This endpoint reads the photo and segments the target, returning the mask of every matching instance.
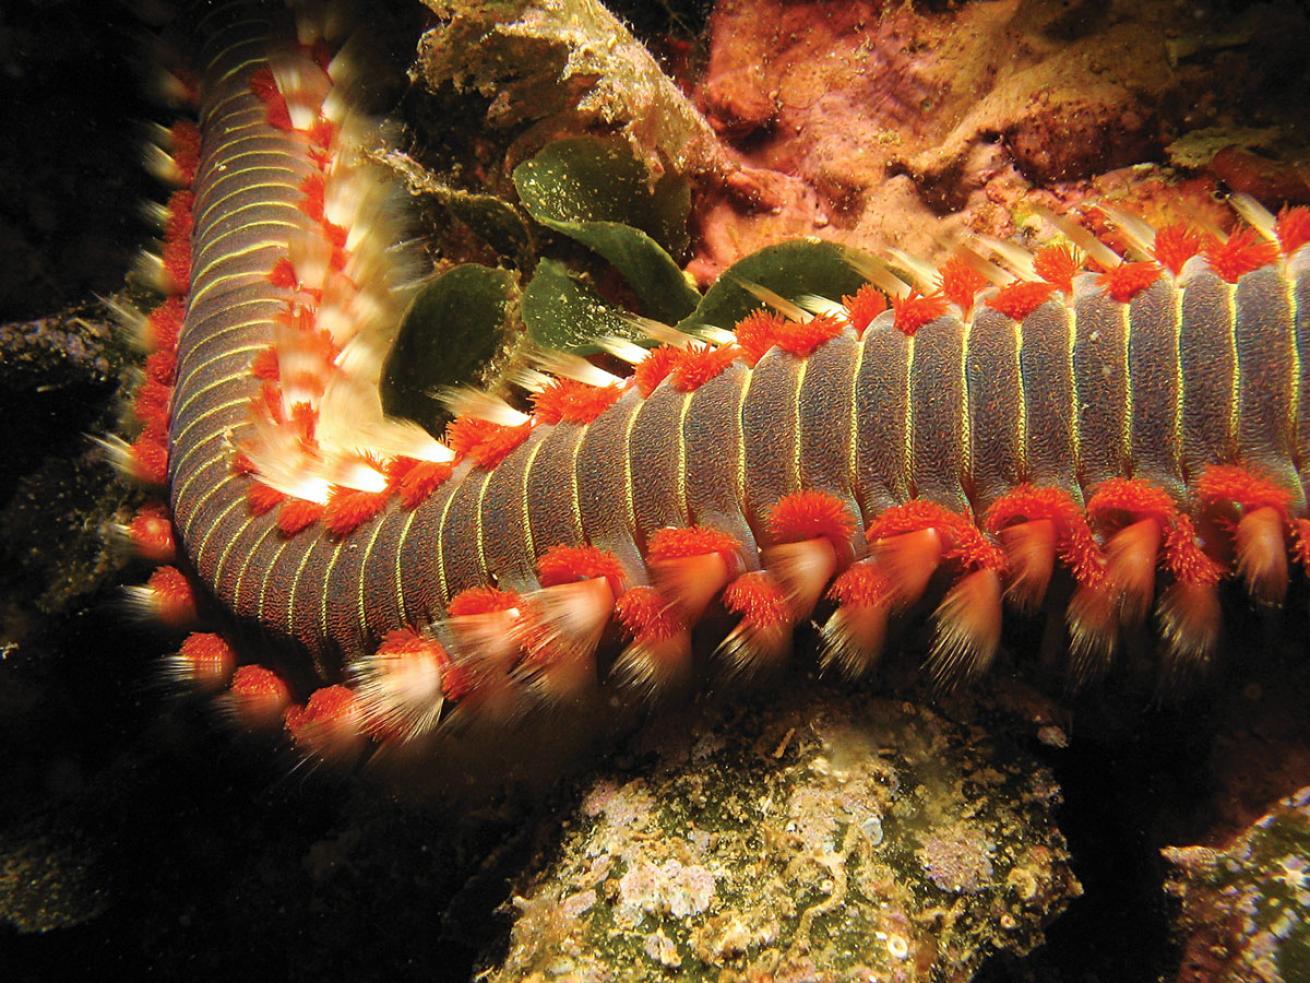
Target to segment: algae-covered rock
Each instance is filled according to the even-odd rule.
[[[451,82],[460,87],[475,89],[492,99],[486,121],[493,126],[516,126],[530,122],[549,136],[605,130],[620,130],[656,178],[666,166],[679,175],[723,168],[723,154],[709,125],[626,27],[597,0],[423,0],[441,21],[420,41],[418,71],[431,90]]]
[[[555,851],[520,886],[508,954],[488,975],[493,980],[704,978],[716,979],[903,980],[968,977],[990,953],[1003,949],[1022,954],[1041,944],[1043,927],[1080,892],[1052,817],[1060,795],[1049,773],[1013,746],[912,704],[799,686],[769,704],[739,702],[706,718],[673,718],[644,736],[650,756],[639,773],[610,773],[592,784]]]
[[[1201,846],[1169,847],[1161,852],[1175,867],[1166,889],[1182,902],[1177,928],[1184,941],[1184,956],[1178,979],[1189,981],[1242,981],[1246,983],[1286,983],[1310,979],[1310,790],[1309,786],[1280,801],[1277,806],[1222,849]]]

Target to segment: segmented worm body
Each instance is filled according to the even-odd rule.
[[[153,558],[183,557],[156,572],[141,599],[178,623],[194,615],[196,592],[305,652],[254,665],[216,633],[191,634],[172,663],[178,675],[217,690],[249,722],[282,721],[302,747],[325,754],[440,734],[448,717],[498,722],[608,686],[665,689],[691,673],[691,629],[713,610],[737,619],[717,651],[722,666],[745,674],[784,660],[796,625],[821,612],[823,664],[857,676],[877,661],[888,622],[945,580],[928,667],[947,681],[985,670],[999,645],[1002,606],[1039,607],[1056,575],[1074,584],[1067,614],[1075,672],[1101,671],[1122,627],[1156,613],[1170,669],[1206,663],[1222,628],[1217,584],[1239,575],[1259,602],[1280,603],[1293,561],[1310,557],[1304,483],[1310,440],[1310,214],[1242,204],[1250,224],[1227,236],[1175,226],[1159,230],[1111,211],[1127,259],[1069,220],[1051,217],[1067,240],[1037,252],[995,243],[997,262],[966,251],[939,270],[853,258],[871,282],[851,298],[781,298],[753,286],[762,306],[734,328],[698,337],[651,324],[653,348],[607,339],[609,352],[633,366],[626,377],[556,352],[526,376],[530,409],[465,392],[443,441],[381,414],[377,376],[405,301],[407,276],[389,247],[401,238],[385,184],[360,157],[374,130],[351,102],[352,61],[328,15],[235,1],[196,13],[200,76],[193,86],[200,122],[162,137],[157,167],[180,186],[164,214],[164,251],[153,272],[170,297],[142,325],[154,349],[136,405],[144,430],[121,454],[135,475],[168,488],[168,509],[146,509],[133,525],[134,540]]]

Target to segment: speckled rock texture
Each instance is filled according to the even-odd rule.
[[[1165,848],[1162,855],[1174,866],[1166,888],[1182,903],[1178,925],[1185,952],[1178,979],[1184,983],[1291,983],[1310,979],[1310,786],[1282,799],[1273,809],[1223,848],[1197,846]]]
[[[967,979],[992,951],[1024,953],[1041,944],[1043,927],[1080,893],[1052,815],[1061,797],[1049,772],[1005,740],[910,704],[804,685],[769,703],[749,702],[699,718],[676,717],[643,736],[640,770],[609,773],[592,783],[559,844],[519,889],[508,956],[489,974],[492,980],[706,979],[871,980]]]

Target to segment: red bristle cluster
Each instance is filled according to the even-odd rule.
[[[1163,557],[1165,566],[1179,580],[1188,583],[1211,584],[1222,578],[1222,570],[1200,549],[1190,518],[1181,513],[1167,490],[1142,479],[1112,478],[1102,483],[1088,501],[1087,513],[1092,522],[1108,534],[1148,518],[1155,521],[1165,535]]]
[[[847,318],[857,337],[861,337],[873,320],[888,308],[886,296],[871,284],[863,284],[853,296],[842,296],[841,301],[848,311]]]
[[[1173,525],[1167,530],[1164,542],[1165,564],[1170,573],[1179,581],[1186,584],[1215,585],[1223,579],[1224,569],[1220,564],[1206,554],[1199,545],[1196,531],[1189,516],[1180,512],[1175,518]]]
[[[456,594],[451,600],[447,608],[448,616],[454,618],[498,612],[522,607],[522,600],[519,595],[511,591],[505,591],[490,587],[479,586],[466,589]]]
[[[774,328],[773,344],[782,350],[796,357],[808,357],[820,346],[840,333],[843,325],[836,318],[826,315],[812,317],[809,321],[784,320]]]
[[[191,584],[181,571],[171,566],[161,566],[154,571],[146,583],[151,592],[157,612],[164,621],[175,624],[192,620],[195,615],[195,597]]]
[[[166,386],[172,386],[175,379],[177,359],[173,350],[155,352],[148,356],[145,362],[145,370],[149,379]]]
[[[581,424],[590,423],[598,417],[622,395],[623,389],[619,386],[598,387],[570,379],[558,378],[553,380],[543,389],[532,397],[534,412],[539,422],[553,424],[562,422]]]
[[[290,259],[284,257],[277,260],[268,275],[269,282],[276,287],[288,289],[293,289],[297,287],[299,282],[294,266]]]
[[[1233,465],[1209,465],[1197,480],[1195,491],[1198,500],[1208,506],[1236,507],[1246,513],[1262,508],[1273,508],[1284,520],[1288,519],[1292,495],[1284,488],[1267,479],[1257,476],[1244,467]]]
[[[390,489],[375,492],[335,486],[331,490],[324,514],[324,521],[329,532],[338,537],[347,536],[364,523],[378,515],[385,507],[390,495]]]
[[[270,486],[258,481],[248,483],[246,490],[247,506],[253,515],[261,515],[271,511],[287,500],[286,494]]]
[[[133,476],[145,484],[162,485],[167,482],[168,460],[167,448],[161,435],[148,431],[140,436],[131,444],[131,467]]]
[[[185,313],[185,300],[180,296],[170,296],[158,305],[147,318],[147,342],[152,351],[175,351]]]
[[[551,547],[537,559],[538,578],[543,587],[547,587],[605,577],[616,597],[622,592],[623,572],[618,560],[613,554],[594,546],[577,546],[557,545]]]
[[[251,363],[251,373],[255,378],[265,381],[277,381],[279,377],[279,359],[277,349],[273,346],[268,346],[256,354]]]
[[[1298,518],[1292,524],[1292,551],[1294,559],[1299,563],[1306,572],[1310,573],[1310,519]]]
[[[987,280],[962,257],[957,256],[946,262],[940,269],[941,293],[960,309],[963,317],[968,318],[972,312],[977,293],[987,286]]]
[[[989,533],[995,534],[1015,523],[1043,520],[1051,521],[1055,529],[1057,554],[1078,583],[1091,586],[1098,584],[1103,576],[1099,547],[1080,506],[1066,490],[1052,486],[1019,485],[990,506],[983,525]]]
[[[782,543],[798,542],[823,537],[829,539],[837,549],[841,550],[848,544],[855,527],[854,519],[841,499],[832,494],[816,490],[808,490],[790,494],[782,498],[769,510],[768,519],[770,533],[775,542]]]
[[[781,314],[771,310],[757,309],[738,322],[735,327],[736,344],[741,350],[746,363],[753,367],[775,343],[779,335],[785,330],[786,320]]]
[[[956,513],[936,503],[922,499],[916,499],[887,509],[875,519],[866,531],[866,539],[872,544],[886,538],[935,528],[943,540],[945,548],[943,555],[944,559],[957,561],[967,570],[987,569],[1002,570],[1005,566],[1004,555],[1000,549],[983,535],[968,516]]]
[[[170,154],[185,184],[191,184],[198,168],[201,140],[199,129],[192,121],[180,120],[173,124],[169,131]]]
[[[173,527],[166,508],[158,504],[149,504],[142,507],[133,518],[128,530],[128,534],[133,546],[141,556],[156,562],[168,562],[174,558],[176,548]]]
[[[694,525],[682,528],[669,527],[657,530],[649,537],[647,544],[647,559],[654,561],[676,559],[703,555],[717,552],[728,558],[735,557],[741,544],[731,535],[709,527]]]
[[[338,684],[318,689],[313,692],[303,707],[294,706],[287,709],[284,719],[288,731],[296,742],[304,742],[308,736],[307,731],[311,728],[348,719],[357,712],[358,707],[354,695],[347,687]]]
[[[671,637],[686,627],[676,609],[654,587],[638,586],[627,591],[618,597],[615,606],[615,614],[627,635],[640,642],[650,642],[661,641]]]
[[[1072,293],[1074,276],[1080,271],[1080,263],[1072,248],[1063,244],[1044,247],[1034,255],[1033,262],[1035,271],[1040,278],[1066,294]]]
[[[445,462],[418,461],[411,458],[399,457],[391,461],[387,467],[387,475],[389,486],[398,496],[403,506],[408,509],[416,508],[450,477],[453,471],[452,464]]]
[[[1177,507],[1170,495],[1161,487],[1140,479],[1112,478],[1100,484],[1088,501],[1086,511],[1092,522],[1105,531],[1112,531],[1143,518],[1154,518],[1164,526],[1171,524],[1177,512]]]
[[[161,436],[166,433],[169,420],[169,408],[172,396],[172,388],[148,377],[138,389],[133,399],[133,410],[138,419],[145,425],[146,429]]]
[[[193,668],[193,676],[198,680],[224,679],[235,663],[236,656],[231,646],[219,635],[212,633],[191,633],[184,639],[179,652],[180,657]]]
[[[892,297],[891,304],[895,313],[894,328],[911,338],[920,328],[942,316],[946,313],[950,302],[944,294],[936,293],[924,296],[912,290],[903,297]]]
[[[1154,240],[1153,252],[1157,261],[1174,275],[1178,275],[1187,261],[1206,248],[1208,237],[1199,231],[1181,223],[1175,223],[1158,230]]]
[[[1292,208],[1285,208],[1280,211],[1276,223],[1276,230],[1283,252],[1288,256],[1310,241],[1310,208],[1299,206]]]
[[[736,347],[731,345],[717,348],[700,344],[694,344],[685,349],[679,350],[673,360],[670,378],[671,385],[683,392],[692,392],[719,375],[733,362],[739,353]]]
[[[460,417],[450,423],[446,431],[446,442],[456,453],[458,458],[467,458],[483,469],[491,470],[530,436],[532,427],[530,421],[517,426],[500,425],[484,419],[471,417]]]
[[[1045,281],[1020,281],[1008,285],[1000,290],[987,301],[987,306],[1000,312],[1014,321],[1021,322],[1050,299],[1057,289],[1056,285]]]
[[[293,129],[287,104],[277,85],[274,75],[270,68],[262,68],[251,74],[249,85],[251,92],[264,104],[267,123],[277,129],[288,131]]]
[[[285,703],[289,697],[289,691],[284,681],[271,670],[262,666],[246,665],[238,667],[233,677],[230,688],[231,695],[243,704],[261,706],[279,706]]]
[[[453,664],[445,648],[435,639],[421,635],[408,627],[391,631],[385,637],[375,653],[381,657],[401,657],[409,655],[423,656],[433,659],[441,670],[442,695],[447,699],[459,700],[467,693],[471,685],[469,674]]]
[[[1225,243],[1212,243],[1204,251],[1205,258],[1214,272],[1227,282],[1234,283],[1245,274],[1277,261],[1280,253],[1278,244],[1265,240],[1251,227],[1242,227],[1233,232]]]
[[[314,173],[309,175],[301,182],[299,189],[304,197],[297,207],[314,221],[321,221],[324,217],[325,195],[325,176],[321,173]]]
[[[672,370],[681,350],[671,346],[662,346],[651,350],[647,358],[636,366],[633,377],[638,392],[644,398],[649,397]]]
[[[743,624],[759,627],[769,627],[787,623],[791,618],[790,608],[783,590],[770,574],[764,571],[756,571],[744,574],[733,581],[723,591],[722,602],[726,610],[741,615]]]
[[[1099,286],[1106,290],[1111,299],[1120,303],[1128,303],[1139,293],[1153,285],[1161,275],[1161,269],[1155,262],[1149,261],[1126,262],[1100,275],[1097,281]]]
[[[279,510],[277,522],[280,531],[287,536],[295,536],[317,522],[323,517],[325,509],[321,503],[300,499],[288,499]]]
[[[882,570],[874,563],[855,563],[835,579],[827,594],[829,599],[842,604],[857,607],[869,607],[889,602],[895,595],[895,590]]]

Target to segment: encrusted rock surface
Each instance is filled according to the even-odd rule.
[[[1175,866],[1166,888],[1182,902],[1179,930],[1185,948],[1178,978],[1185,983],[1286,983],[1310,979],[1310,790],[1308,786],[1289,796],[1223,848],[1196,846],[1165,848],[1162,855]]]
[[[495,980],[685,979],[908,980],[967,977],[995,950],[1024,953],[1041,944],[1043,927],[1080,893],[1053,817],[1060,793],[1048,771],[1004,739],[909,704],[805,684],[774,701],[719,708],[707,717],[676,716],[644,735],[640,770],[608,773],[591,785],[560,844],[523,884],[512,905],[518,910],[508,954],[489,976]]]

